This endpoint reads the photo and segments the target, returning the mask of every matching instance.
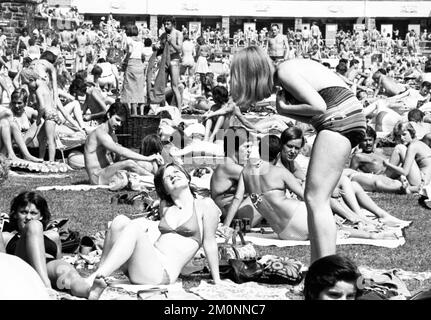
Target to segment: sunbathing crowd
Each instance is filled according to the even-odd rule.
[[[120,72],[102,57],[89,62],[80,59],[80,49],[86,51],[90,30],[82,30],[76,35],[77,71],[68,78],[60,45],[53,43],[38,58],[18,57],[19,67],[8,79],[13,85],[9,105],[0,106],[0,152],[11,161],[18,158],[17,151],[29,162],[55,161],[59,133],[82,135],[85,139],[82,155],[90,185],[114,185],[121,173],[149,177],[159,198],[157,206],[160,217],[156,239],[148,233],[148,220],[117,216],[106,233],[100,265],[91,276],[84,278],[69,264],[62,260],[61,244],[58,232],[47,228],[51,215],[47,202],[40,194],[30,191],[21,193],[12,200],[9,214],[12,230],[0,235],[0,251],[19,257],[31,266],[22,276],[23,282],[36,290],[40,284],[48,288],[67,289],[74,296],[97,299],[107,286],[106,278],[120,268],[134,284],[171,284],[177,280],[186,264],[203,248],[214,284],[221,285],[216,237],[230,238],[234,232],[233,221],[239,218],[249,218],[252,227],[267,225],[283,240],[311,240],[311,264],[306,280],[305,299],[356,298],[359,273],[352,262],[336,255],[336,238],[397,239],[391,228],[402,228],[411,224],[378,206],[367,192],[418,193],[427,198],[426,189],[431,180],[431,134],[430,119],[431,62],[426,62],[422,71],[420,61],[411,53],[391,54],[367,67],[361,65],[360,50],[340,59],[336,69],[312,59],[292,57],[285,59],[286,46],[276,40],[270,41],[268,50],[250,44],[225,62],[223,74],[211,75],[207,59],[210,48],[198,39],[198,54],[189,53],[183,34],[175,28],[174,18],[164,20],[165,31],[154,47],[147,37],[143,42],[135,25],[126,29],[124,69]],[[143,138],[141,149],[134,151],[119,144],[115,133],[125,124],[130,114],[144,113],[144,103],[147,114],[160,115],[158,131]],[[192,178],[186,167],[202,156],[217,159],[207,187],[211,197],[200,196],[191,182]],[[326,262],[347,269],[345,277],[324,285],[314,272],[324,272]],[[156,103],[158,74],[167,75],[171,81],[162,86],[162,103]],[[158,73],[150,82],[146,75],[155,59],[161,59]],[[199,114],[199,121],[182,118],[185,113]],[[266,115],[255,121],[249,116],[259,112]],[[39,148],[38,156],[31,155],[30,145]],[[19,268],[20,260],[10,260],[9,265]],[[348,283],[348,287],[336,285],[339,281]],[[187,69],[193,65],[196,77]]]

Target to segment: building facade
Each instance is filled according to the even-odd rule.
[[[119,20],[123,23],[130,23],[139,22],[158,29],[164,16],[171,15],[175,17],[177,22],[177,27],[185,26],[189,29],[193,27],[210,28],[227,28],[231,35],[238,29],[245,29],[245,26],[259,28],[266,27],[275,22],[279,24],[285,32],[286,28],[297,29],[316,20],[324,34],[328,25],[332,28],[347,30],[351,30],[357,25],[364,25],[368,28],[375,27],[379,30],[399,29],[401,37],[411,28],[422,30],[430,27],[431,1],[424,1],[394,0],[390,1],[380,0],[335,0],[331,1],[311,0],[165,0],[69,0],[87,19],[99,22],[101,16],[112,13],[115,19]]]

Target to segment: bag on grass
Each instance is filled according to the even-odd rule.
[[[75,231],[68,229],[67,230],[63,230],[59,232],[62,245],[62,252],[65,253],[75,253],[79,247],[80,245],[81,239],[79,231]]]
[[[289,284],[293,285],[298,284],[302,281],[303,275],[301,271],[302,267],[302,263],[296,260],[287,258],[287,257],[270,256],[268,259],[263,259],[259,260],[263,267],[263,274],[261,280],[266,283],[277,284]]]
[[[232,243],[230,244],[228,238],[224,243],[218,244],[219,262],[219,266],[230,266],[229,260],[233,259],[246,260],[251,260],[256,259],[257,255],[256,251],[252,243],[246,242],[242,233],[235,231],[232,236]],[[237,243],[236,238],[237,233],[240,237],[242,243]]]
[[[227,276],[236,283],[240,284],[245,282],[252,281],[257,281],[261,278],[263,271],[262,266],[258,263],[256,259],[247,260],[237,259],[230,259],[229,262],[231,269],[230,274]]]

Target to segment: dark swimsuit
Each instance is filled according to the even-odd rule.
[[[352,148],[358,145],[361,140],[365,137],[366,121],[362,105],[355,96],[349,89],[342,87],[335,86],[322,89],[318,92],[325,102],[327,106],[326,112],[322,115],[312,117],[311,123],[318,133],[323,130],[328,130],[339,133],[347,138],[351,143]]]
[[[44,242],[45,250],[46,256],[47,254],[46,261],[47,263],[56,259],[57,253],[57,246],[55,242],[44,235]],[[15,255],[16,253],[17,244],[20,238],[19,234],[17,233],[11,238],[6,247],[6,253],[8,254]]]

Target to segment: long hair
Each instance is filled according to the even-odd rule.
[[[406,122],[400,121],[395,124],[395,125],[392,132],[393,138],[394,141],[399,142],[403,132],[407,130],[410,134],[412,139],[414,139],[416,136],[416,131],[410,122]]]
[[[247,107],[252,104],[262,100],[270,96],[273,88],[273,84],[274,66],[268,55],[260,47],[254,46],[250,46],[240,51],[234,56],[231,67],[230,86],[233,100],[241,107]]]
[[[36,208],[40,211],[42,217],[41,221],[44,231],[51,217],[51,214],[49,210],[48,205],[44,197],[39,194],[32,191],[24,191],[17,196],[11,201],[10,216],[10,225],[13,230],[18,230],[17,219],[18,210],[30,204],[34,204]]]
[[[149,156],[154,154],[161,153],[163,149],[163,145],[161,141],[159,136],[156,134],[146,135],[142,140],[141,149],[140,148],[140,153],[145,156]]]

